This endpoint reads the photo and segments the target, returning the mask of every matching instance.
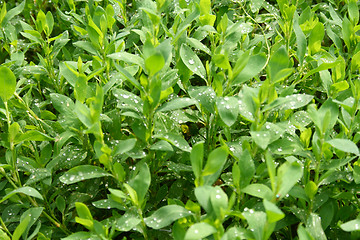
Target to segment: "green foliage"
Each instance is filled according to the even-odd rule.
[[[238,1],[204,0],[84,1],[64,0],[1,2],[0,14],[0,239],[63,239],[67,240],[84,239],[207,239],[222,240],[245,239],[360,239],[359,223],[360,164],[359,157],[360,127],[359,103],[360,99],[360,74],[359,2],[354,0],[323,1],[253,0]]]

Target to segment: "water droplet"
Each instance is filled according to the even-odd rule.
[[[190,59],[189,62],[189,64],[193,65],[195,63],[193,59]]]

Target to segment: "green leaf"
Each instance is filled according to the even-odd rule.
[[[265,66],[266,62],[267,59],[265,54],[261,53],[261,54],[254,55],[250,57],[246,65],[239,74],[233,77],[232,84],[240,84],[247,81],[247,80],[251,79],[257,75]]]
[[[226,211],[228,207],[228,197],[224,191],[218,186],[217,186],[213,188],[210,197],[210,201],[213,208],[218,218],[219,219],[223,219]]]
[[[7,102],[15,92],[16,86],[16,78],[12,71],[8,68],[3,66],[1,67],[0,68],[0,84],[1,88],[0,89],[0,96],[4,102]]]
[[[184,44],[182,44],[180,50],[180,56],[184,64],[194,73],[204,79],[206,79],[206,72],[204,67],[201,61],[197,55],[191,50],[191,48]]]
[[[216,228],[207,223],[203,222],[199,222],[201,223],[196,223],[190,226],[190,227],[187,231],[185,236],[185,240],[196,240],[204,238],[216,232],[217,232]]]
[[[214,188],[214,187],[206,185],[204,186],[196,187],[194,192],[197,200],[207,213],[210,213],[212,210],[213,209],[210,201],[212,191]]]
[[[95,239],[95,236],[88,232],[84,232],[80,231],[75,233],[74,233],[70,235],[65,238],[60,239],[63,240],[78,240],[83,239],[94,240],[98,240],[97,236]]]
[[[3,231],[0,229],[0,239],[7,240],[11,240],[9,236]],[[0,22],[1,24],[1,20],[0,18]]]
[[[127,211],[126,213],[116,220],[116,224],[115,225],[117,230],[125,232],[131,231],[134,228],[141,222],[141,219],[135,214],[130,210],[131,211]]]
[[[193,87],[189,89],[189,93],[190,97],[199,101],[199,102],[208,112],[213,113],[215,112],[215,106],[214,108],[216,94],[213,88],[206,86],[201,86],[199,87]]]
[[[308,231],[314,239],[319,240],[325,240],[327,239],[323,229],[322,228],[321,223],[321,219],[317,214],[313,213],[311,213],[306,222],[306,226]]]
[[[24,9],[26,1],[22,1],[21,3],[7,12],[1,24],[2,27],[5,27],[8,22],[9,21],[17,15],[21,13]]]
[[[28,239],[30,239],[33,237],[29,236],[28,237],[30,229],[35,223],[38,219],[43,211],[44,208],[42,207],[33,207],[31,208],[30,208],[23,213],[20,218],[20,222],[24,220],[25,218],[30,217],[30,220],[24,233],[22,234],[25,239],[25,235]],[[34,230],[32,234],[30,235],[36,235],[36,234],[38,230]],[[40,226],[39,223],[38,226]]]
[[[178,219],[192,215],[191,211],[189,211],[183,207],[178,205],[166,205],[168,206],[164,206],[157,210],[150,216],[144,219],[145,222],[147,226],[152,228],[155,229],[160,229],[165,227],[169,225]]]
[[[159,72],[164,66],[165,64],[165,60],[161,53],[156,53],[152,55],[145,60],[145,67],[150,76],[152,76]]]
[[[23,141],[51,141],[55,139],[43,133],[36,130],[30,130],[26,132],[17,136],[15,139],[15,143],[19,143]]]
[[[207,46],[197,39],[195,38],[188,37],[186,40],[186,43],[190,45],[190,46],[194,48],[202,51],[208,54],[209,55],[211,55],[211,51],[210,50]]]
[[[324,29],[324,25],[320,22],[318,22],[313,29],[309,37],[309,44],[308,46],[310,55],[313,55],[321,50],[321,43],[324,37],[325,33]]]
[[[223,98],[218,98],[216,102],[217,107],[221,118],[228,127],[232,126],[236,121],[239,114],[238,100],[234,97],[225,97]]]
[[[12,239],[13,240],[19,240],[22,234],[24,233],[30,222],[31,217],[28,214],[28,216],[24,218],[16,228],[13,234]]]
[[[37,168],[35,172],[33,172],[26,183],[26,185],[30,185],[45,179],[51,177],[51,171],[45,168]]]
[[[297,235],[298,233],[299,240],[314,240],[314,239],[310,234],[303,226],[299,225],[297,231]]]
[[[126,69],[115,63],[114,65],[117,70],[118,71],[128,79],[137,89],[141,90],[142,88],[141,84],[138,81],[138,80],[133,77]]]
[[[351,21],[354,25],[358,25],[357,24],[359,20],[359,11],[358,4],[356,0],[349,0],[348,7],[348,11],[349,17]]]
[[[266,223],[267,217],[267,216],[265,212],[255,211],[253,209],[249,209],[245,208],[243,213],[242,213],[244,217],[245,217],[247,221],[249,226],[248,227],[253,234],[256,240],[260,240],[264,239],[264,231]]]
[[[119,140],[115,147],[114,148],[112,152],[112,155],[115,156],[123,154],[133,149],[134,148],[137,141],[135,138],[131,138],[129,139],[123,140]]]
[[[250,153],[249,152],[248,150],[244,150],[238,157],[238,166],[240,171],[240,175],[239,184],[240,188],[243,188],[247,186],[251,181],[255,173],[255,165]]]
[[[192,169],[196,178],[200,178],[203,165],[204,149],[204,142],[200,142],[193,146],[193,147],[190,154],[190,158],[192,167]]]
[[[163,112],[175,110],[185,108],[192,105],[196,104],[198,102],[194,99],[189,98],[183,97],[185,98],[175,98],[161,105],[157,110],[159,112]]]
[[[274,194],[273,193],[269,187],[263,184],[254,183],[256,184],[251,184],[242,189],[242,192],[257,197],[268,200],[270,201],[272,198]]]
[[[292,188],[302,176],[303,174],[303,168],[301,163],[297,161],[293,161],[292,163],[288,162],[286,162],[279,167],[277,175],[277,185],[279,189],[277,193],[280,197],[281,198],[285,197]]]
[[[88,88],[87,82],[87,78],[85,74],[80,74],[77,78],[75,85],[74,92],[76,100],[80,101],[82,104],[85,100],[87,95],[87,86]]]
[[[312,200],[316,194],[318,189],[318,187],[313,181],[309,181],[306,185],[305,188],[305,192],[307,196],[308,196],[310,200]]]
[[[254,141],[258,146],[264,150],[266,149],[269,144],[271,140],[271,134],[267,131],[250,131],[251,136]]]
[[[272,102],[264,107],[261,111],[266,111],[278,108],[283,110],[294,109],[300,108],[305,106],[314,98],[312,95],[300,94],[292,94],[294,95],[289,95],[285,97],[280,97],[276,99]]]
[[[359,184],[360,182],[360,166],[356,165],[354,165],[353,168],[353,177],[356,184]]]
[[[270,80],[272,83],[276,82],[280,79],[278,75],[277,75],[280,71],[289,67],[289,57],[287,52],[285,46],[281,46],[271,57],[268,66],[268,68]]]
[[[270,223],[274,223],[284,218],[285,216],[285,214],[273,203],[265,199],[264,198],[263,202],[266,212],[269,224]]]
[[[358,231],[360,230],[360,219],[354,219],[340,225],[340,228],[345,231],[347,232]]]
[[[359,150],[355,143],[347,139],[332,139],[326,142],[328,143],[335,148],[344,152],[352,153],[358,155],[359,155]]]
[[[254,13],[258,11],[259,11],[263,4],[264,4],[265,0],[251,0],[251,11]]]
[[[205,176],[213,174],[219,170],[220,169],[222,169],[226,161],[228,154],[228,153],[227,149],[223,146],[224,147],[219,147],[214,150],[209,154],[208,159],[202,173],[203,176]]]
[[[211,0],[200,0],[200,5],[199,3],[200,9],[200,15],[204,15],[210,13],[211,9]]]
[[[20,193],[33,197],[43,200],[43,198],[41,194],[35,189],[31,187],[20,187],[10,192],[3,197],[0,202],[1,203],[8,199],[17,193]]]
[[[59,195],[56,198],[55,202],[56,204],[57,209],[62,213],[64,213],[66,206],[66,202],[63,196]]]
[[[96,166],[88,165],[80,165],[82,166],[77,166],[69,170],[59,178],[62,183],[69,184],[71,184],[85,180],[107,176],[111,176],[111,174],[110,174],[101,168]]]
[[[172,144],[174,146],[186,152],[190,152],[191,150],[191,148],[187,141],[181,136],[177,134],[173,133],[165,133],[167,134],[159,135],[155,135],[154,138],[157,138],[165,140]]]
[[[144,199],[147,192],[149,188],[151,180],[150,170],[147,164],[145,163],[141,163],[136,166],[137,175],[131,179],[130,178],[129,185],[136,191],[139,203],[141,204]]]
[[[164,151],[173,152],[174,150],[171,144],[164,140],[160,140],[153,144],[150,148],[151,150],[160,151]]]
[[[143,68],[144,68],[145,65],[144,60],[141,56],[140,58],[140,56],[125,52],[116,52],[118,53],[113,53],[108,55],[107,57],[112,58],[110,59],[120,60],[130,64],[134,64],[138,65]]]
[[[75,205],[78,216],[83,219],[87,219],[92,221],[93,219],[93,218],[89,209],[85,204],[80,202],[76,202]]]
[[[54,19],[52,14],[49,10],[46,14],[46,25],[48,26],[48,30],[46,34],[49,36],[50,36],[53,30],[54,23]]]
[[[2,26],[2,22],[4,18],[5,17],[7,12],[6,7],[6,2],[4,2],[0,12],[0,26]],[[0,234],[4,233],[2,231],[1,230]],[[5,232],[4,235],[6,235]]]

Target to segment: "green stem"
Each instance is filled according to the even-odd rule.
[[[12,180],[6,173],[4,169],[1,167],[0,166],[0,171],[3,176],[5,176],[5,177],[12,186],[13,186],[16,190],[17,186]]]
[[[6,226],[1,217],[0,215],[0,219],[1,227],[12,239],[12,235]]]

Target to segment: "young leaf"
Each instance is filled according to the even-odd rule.
[[[17,15],[21,13],[24,9],[26,1],[22,1],[21,3],[7,12],[1,24],[2,27],[5,27],[8,22],[9,21]],[[4,4],[5,6],[5,1]]]
[[[14,94],[16,86],[16,78],[13,72],[8,68],[4,66],[0,67],[0,96],[4,102],[7,102],[11,97]]]
[[[274,223],[284,218],[285,216],[285,214],[273,203],[265,199],[264,198],[263,202],[266,212],[269,223]]]
[[[83,219],[93,220],[93,218],[89,209],[88,208],[85,204],[80,202],[76,202],[75,205],[78,216]]]
[[[90,165],[80,165],[82,166],[77,166],[69,170],[64,174],[60,177],[60,181],[66,184],[71,184],[85,180],[107,176],[111,176],[112,175],[99,167]]]
[[[47,36],[50,36],[53,30],[54,23],[54,19],[52,14],[49,10],[46,14],[46,24],[48,28],[47,33],[46,31]]]
[[[315,26],[311,32],[309,39],[309,43],[308,48],[309,46],[309,51],[310,55],[313,55],[321,50],[321,43],[324,37],[325,33],[324,29],[324,25],[320,22],[318,22]]]
[[[145,67],[150,76],[152,76],[156,74],[158,72],[163,68],[165,64],[165,60],[161,53],[156,53],[152,55],[145,60]]]

